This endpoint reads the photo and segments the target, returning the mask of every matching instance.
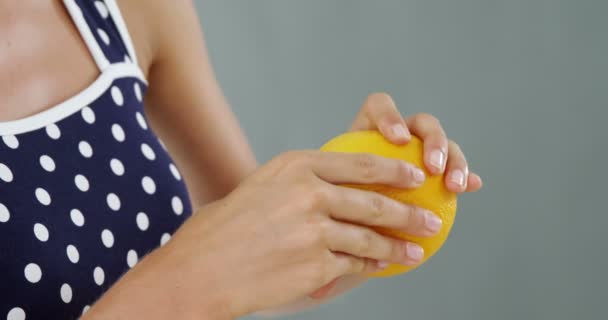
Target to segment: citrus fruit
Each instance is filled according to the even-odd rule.
[[[368,153],[390,158],[400,159],[409,162],[425,171],[426,179],[421,187],[414,189],[399,189],[394,187],[378,185],[358,185],[348,184],[344,186],[377,192],[396,200],[432,211],[442,219],[442,229],[433,237],[418,237],[409,235],[400,231],[379,227],[373,227],[379,233],[417,243],[424,248],[424,257],[421,263],[427,260],[437,252],[446,240],[454,222],[457,206],[457,195],[446,188],[442,175],[432,176],[425,167],[423,161],[423,142],[413,135],[410,142],[404,145],[395,145],[388,141],[377,131],[358,131],[342,134],[332,139],[322,146],[320,150],[330,152]],[[407,266],[399,264],[390,264],[387,268],[381,271],[370,274],[369,277],[382,277],[391,276],[407,272],[414,269],[418,266]]]

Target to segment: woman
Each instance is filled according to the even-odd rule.
[[[229,319],[264,310],[296,310],[325,301],[364,282],[365,273],[378,270],[388,263],[418,264],[423,252],[418,245],[383,236],[370,229],[374,226],[396,227],[415,235],[431,236],[442,224],[434,214],[375,194],[339,187],[339,183],[378,183],[413,189],[425,179],[423,172],[409,164],[376,156],[298,151],[287,152],[259,167],[213,75],[191,1],[153,1],[122,0],[119,5],[113,0],[16,1],[0,0],[0,138],[0,319],[71,319],[81,316],[85,319]],[[387,94],[370,94],[350,129],[354,130],[379,129],[392,143],[405,144],[413,133],[425,142],[425,164],[432,175],[446,173],[446,187],[456,192],[477,191],[481,186],[480,176],[469,174],[466,160],[455,142],[449,141],[436,118],[422,113],[403,119]]]

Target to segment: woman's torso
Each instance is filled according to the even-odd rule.
[[[65,33],[66,58],[56,57],[53,61],[58,74],[64,75],[69,86],[85,88],[75,94],[61,94],[53,96],[49,86],[40,86],[41,92],[36,93],[35,79],[2,77],[1,87],[13,86],[18,94],[25,85],[31,93],[22,99],[33,102],[45,96],[58,100],[54,107],[37,107],[31,102],[27,110],[14,112],[15,104],[4,104],[0,116],[20,115],[17,120],[0,119],[0,319],[61,319],[76,318],[145,254],[165,242],[191,212],[188,195],[180,174],[160,142],[146,122],[142,102],[147,86],[131,41],[114,0],[64,0],[76,27]],[[69,44],[69,32],[76,32],[84,38],[86,44]],[[8,59],[19,65],[20,58],[0,54],[0,65],[5,66]],[[58,76],[55,90],[61,90],[62,77]],[[66,29],[72,23],[66,13]],[[43,55],[45,50],[36,50],[35,54]],[[70,69],[66,76],[61,66]],[[20,68],[13,66],[11,70],[16,73]],[[60,36],[56,46],[62,46]]]

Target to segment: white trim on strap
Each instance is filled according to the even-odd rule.
[[[129,55],[133,63],[137,65],[137,58],[136,54],[128,29],[117,4],[115,0],[103,0],[105,3],[111,16],[126,47]]]
[[[64,0],[64,3],[82,37],[85,42],[99,69],[102,71],[109,67],[110,63],[101,48],[99,44],[95,38],[87,22],[84,17],[80,7],[76,4],[75,0]]]
[[[0,122],[0,136],[7,135],[16,135],[36,130],[57,122],[79,111],[93,102],[106,92],[116,79],[128,77],[136,77],[147,85],[140,68],[136,65],[129,63],[115,63],[108,67],[91,85],[81,92],[58,105],[28,117],[16,120],[5,122]]]

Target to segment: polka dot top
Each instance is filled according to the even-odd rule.
[[[145,255],[170,240],[172,234],[191,213],[190,201],[180,173],[146,121],[141,100],[148,86],[137,64],[137,58],[124,22],[114,0],[63,0],[67,9],[100,70],[100,76],[84,91],[56,106],[27,118],[0,123],[0,319],[16,320],[33,319],[77,319],[116,281]]]

